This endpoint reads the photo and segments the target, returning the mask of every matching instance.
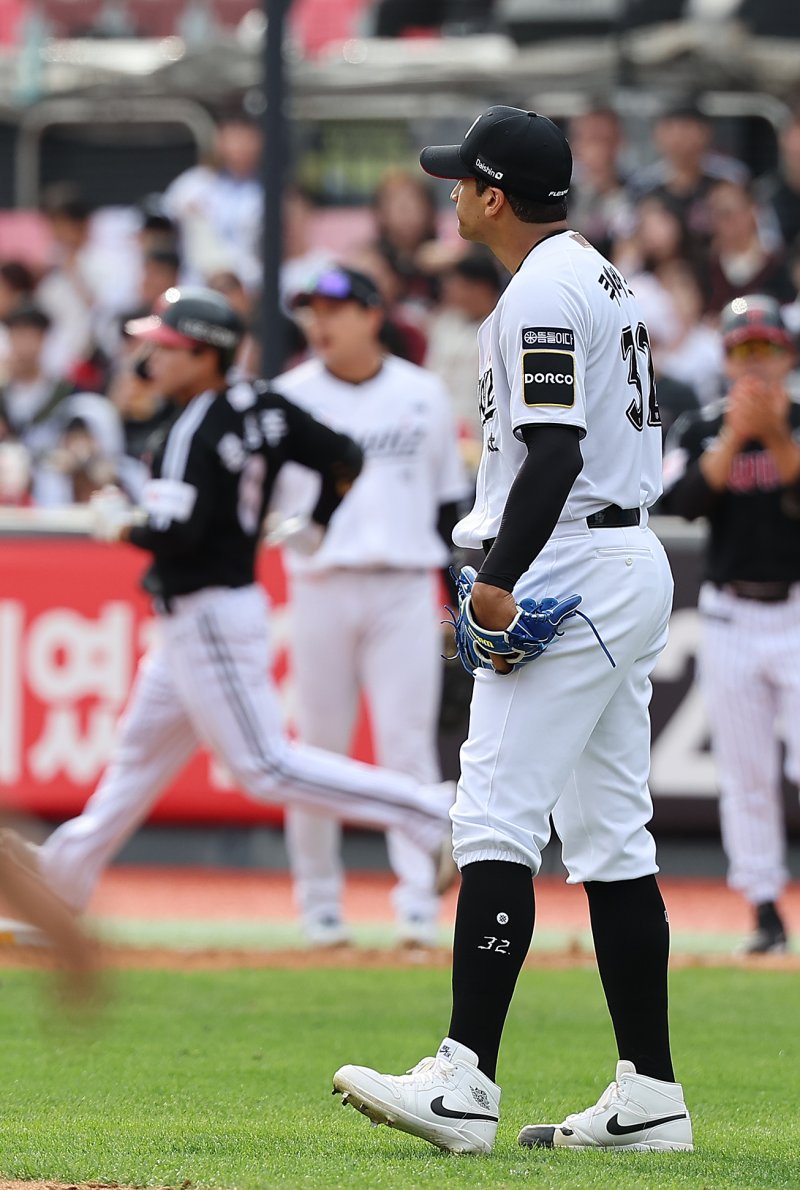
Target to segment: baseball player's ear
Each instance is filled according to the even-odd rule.
[[[495,216],[499,214],[506,202],[506,197],[504,192],[495,187],[489,187],[485,193],[488,200],[485,207],[485,214]]]

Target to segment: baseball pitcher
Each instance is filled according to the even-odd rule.
[[[647,327],[627,281],[565,220],[572,154],[557,125],[535,113],[497,105],[476,118],[460,145],[426,148],[420,162],[429,173],[457,181],[452,192],[461,237],[488,245],[513,277],[479,334],[483,444],[475,508],[455,529],[455,542],[486,551],[480,572],[462,571],[456,631],[459,654],[475,676],[469,733],[461,753],[461,777],[452,814],[455,855],[462,877],[454,940],[452,1013],[447,1036],[436,1053],[400,1078],[346,1065],[334,1077],[334,1087],[374,1121],[391,1124],[452,1152],[488,1152],[493,1146],[501,1106],[496,1067],[502,1029],[534,927],[533,882],[554,820],[570,882],[585,885],[597,959],[618,1046],[617,1075],[596,1104],[557,1123],[528,1125],[519,1135],[522,1146],[664,1150],[692,1148],[691,1122],[671,1061],[667,1009],[668,924],[658,884],[648,785],[650,673],[666,640],[673,586],[666,554],[646,522],[661,488],[660,422]],[[530,1059],[535,1072],[536,1037],[530,1036]]]

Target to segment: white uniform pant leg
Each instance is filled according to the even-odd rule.
[[[672,581],[664,549],[648,528],[580,530],[577,526],[571,536],[554,536],[515,591],[516,597],[562,596],[575,591],[583,596],[582,610],[591,616],[617,664],[613,670],[586,623],[573,617],[544,655],[508,676],[481,670],[476,675],[468,738],[461,751],[462,775],[452,816],[454,828],[454,853],[460,868],[470,862],[498,859],[526,863],[536,875],[550,830],[549,817],[564,794],[562,830],[572,844],[572,813],[576,840],[583,829],[580,822],[581,804],[568,808],[568,787],[588,746],[587,766],[591,772],[592,736],[618,692],[628,684],[631,693],[620,695],[620,707],[629,698],[643,704],[639,723],[644,723],[650,684],[633,674],[651,666],[664,640],[672,596]],[[592,879],[630,879],[653,872],[652,842],[645,826],[651,807],[646,781],[649,759],[649,731],[624,735],[616,725],[608,741],[606,722],[594,744],[601,751],[614,745],[617,755],[608,755],[606,768],[616,770],[596,792],[595,821],[611,825],[598,842],[606,859],[591,869]],[[635,827],[615,819],[623,800],[635,807]],[[614,709],[610,724],[619,723]]]
[[[786,747],[786,771],[789,778],[796,786],[800,786],[800,587],[797,587],[787,604],[781,606],[778,620],[769,636],[770,666],[775,678],[779,708],[779,730]]]
[[[105,867],[147,816],[160,794],[196,751],[198,740],[183,708],[160,642],[143,659],[128,703],[118,727],[111,760],[96,789],[79,816],[55,829],[38,853],[44,879],[71,906],[80,912],[85,908]]]
[[[785,859],[785,830],[781,791],[777,721],[779,702],[770,666],[768,636],[775,606],[746,601],[705,586],[701,595],[702,631],[699,672],[706,703],[720,785],[720,816],[722,840],[729,864],[728,883],[754,904],[776,900],[788,880]]]
[[[293,679],[296,698],[296,724],[301,741],[345,756],[350,748],[358,707],[357,637],[354,620],[358,618],[359,605],[351,601],[353,576],[338,574],[322,577],[293,580],[290,604]],[[321,920],[342,917],[343,870],[341,860],[341,825],[338,820],[300,806],[288,806],[286,811],[285,836],[296,897],[304,923],[311,928]]]
[[[435,849],[443,835],[442,807],[432,809],[420,787],[411,778],[314,748],[291,744],[284,734],[279,702],[268,672],[266,597],[259,587],[251,586],[233,590],[212,589],[176,601],[177,613],[167,619],[165,640],[174,678],[198,735],[223,759],[240,787],[254,799],[265,802],[298,804],[377,829],[401,828],[422,845]]]
[[[437,725],[441,691],[442,667],[439,622],[441,617],[436,608],[437,576],[431,572],[401,572],[369,576],[370,609],[362,655],[363,681],[368,696],[376,753],[382,765],[411,775],[424,785],[441,781],[437,747]],[[440,901],[435,891],[437,868],[432,855],[396,830],[387,832],[388,857],[399,882],[393,894],[394,907],[401,922],[436,923]]]
[[[667,626],[651,652],[633,663],[603,712],[553,810],[553,824],[562,843],[562,859],[568,871],[568,883],[635,879],[658,872],[655,842],[648,828],[652,815],[652,802],[648,785],[651,733],[649,707],[652,690],[649,676],[666,642]]]

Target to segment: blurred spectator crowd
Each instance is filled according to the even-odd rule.
[[[0,261],[0,503],[52,505],[86,501],[96,488],[115,481],[135,500],[144,478],[151,436],[170,416],[124,327],[128,320],[154,310],[164,292],[179,285],[205,283],[225,294],[252,328],[236,366],[246,373],[258,373],[261,326],[259,295],[263,195],[260,182],[261,130],[239,110],[219,121],[214,159],[182,173],[161,195],[136,196],[131,208],[93,211],[89,197],[64,184],[48,189],[41,203],[52,249],[49,267],[35,271],[20,258]],[[576,164],[569,220],[626,275],[647,313],[665,429],[683,412],[713,402],[723,394],[721,347],[716,324],[722,306],[736,296],[759,291],[777,298],[793,331],[800,329],[800,112],[781,129],[776,171],[754,180],[743,163],[716,151],[712,123],[689,102],[664,113],[653,125],[657,162],[637,169],[615,110],[598,105],[570,122],[569,132]],[[445,191],[415,172],[396,170],[384,175],[369,211],[360,212],[361,240],[344,248],[338,236],[319,241],[320,214],[311,196],[294,186],[285,193],[282,291],[285,302],[333,263],[342,262],[374,277],[387,310],[383,338],[388,351],[436,371],[451,394],[466,459],[474,465],[479,453],[476,329],[492,309],[507,280],[491,257],[457,239]],[[286,314],[287,364],[299,361],[305,350],[302,333]]]

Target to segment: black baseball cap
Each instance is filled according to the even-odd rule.
[[[339,301],[353,300],[366,308],[380,308],[384,303],[376,282],[366,274],[341,266],[336,266],[323,271],[303,290],[294,296],[290,303],[293,310],[310,304],[314,297],[323,297]]]
[[[545,116],[513,107],[497,105],[486,110],[474,122],[459,145],[425,147],[420,154],[420,165],[431,176],[456,180],[468,177],[481,178],[512,196],[546,204],[562,202],[569,190],[572,171],[572,155],[568,141],[557,125]]]
[[[157,345],[179,348],[190,348],[202,343],[230,352],[235,351],[245,333],[244,325],[232,306],[221,294],[206,288],[169,289],[156,304],[155,312],[146,317],[132,320],[126,323],[125,332],[128,336]]]
[[[659,122],[665,120],[682,120],[709,125],[712,123],[709,116],[701,107],[697,97],[690,98],[676,101],[667,107],[657,118]]]
[[[783,318],[779,303],[772,297],[760,293],[734,298],[721,313],[720,328],[726,350],[748,341],[765,341],[774,343],[791,351],[796,347],[793,338]]]

